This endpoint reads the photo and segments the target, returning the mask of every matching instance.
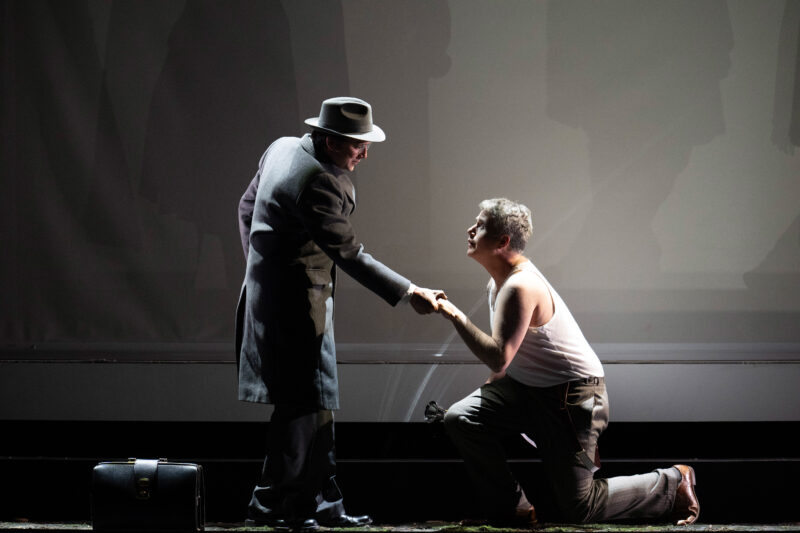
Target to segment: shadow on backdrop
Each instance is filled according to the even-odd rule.
[[[105,35],[105,40],[97,45],[103,55],[97,128],[94,171],[90,174],[91,180],[89,199],[83,214],[89,241],[96,245],[109,247],[108,253],[122,254],[117,260],[133,252],[143,252],[146,248],[143,242],[143,216],[137,191],[141,173],[142,148],[147,111],[155,82],[165,59],[169,32],[180,13],[181,3],[157,3],[128,2],[108,3],[107,24],[103,27],[103,14],[97,7],[101,4],[94,4],[95,33]],[[138,266],[130,260],[132,271]]]
[[[350,63],[358,67],[351,69],[351,89],[373,105],[376,122],[386,131],[387,141],[376,146],[355,180],[358,193],[358,207],[354,216],[354,226],[366,249],[380,260],[417,283],[424,284],[429,277],[431,220],[430,176],[430,79],[446,75],[452,62],[446,52],[450,42],[450,11],[446,1],[417,0],[405,2],[377,2],[362,0],[345,4],[345,17],[351,30],[347,34]],[[337,307],[337,341],[342,342],[389,342],[407,337],[412,342],[419,342],[425,333],[407,326],[408,312],[389,307],[348,280],[341,285]],[[401,270],[399,265],[414,265],[413,270]],[[436,321],[421,322],[428,325]]]
[[[786,153],[793,154],[796,147],[800,146],[800,2],[792,1],[787,1],[784,9],[779,39],[778,58],[776,76],[772,142],[777,148]]]
[[[296,135],[310,130],[302,123],[305,119],[317,115],[323,100],[333,97],[350,95],[350,88],[342,6],[340,1],[290,0],[283,2],[289,22],[295,74],[299,115],[295,124],[281,135]]]
[[[560,266],[560,274],[578,287],[592,287],[600,282],[603,288],[649,288],[659,275],[660,248],[651,227],[658,208],[670,194],[678,174],[686,167],[692,148],[709,142],[724,131],[720,83],[728,73],[733,42],[731,23],[726,3],[720,0],[699,3],[688,0],[665,3],[653,0],[617,0],[600,4],[552,0],[547,6],[548,61],[547,68],[547,113],[551,119],[587,132],[592,184],[591,208],[584,227]]]
[[[800,146],[800,2],[787,1],[784,9],[779,40],[773,121],[772,144],[786,154],[794,154],[796,147]],[[783,292],[788,288],[800,288],[800,215],[798,215],[779,239],[773,249],[755,269],[744,274],[744,282],[750,290],[775,290]]]
[[[160,212],[191,224],[195,241],[179,249],[162,251],[175,254],[174,263],[186,269],[153,272],[150,281],[159,288],[163,297],[150,300],[154,314],[169,319],[176,330],[163,332],[164,336],[185,340],[228,339],[232,336],[233,313],[244,270],[244,260],[236,229],[237,202],[255,171],[260,154],[271,140],[297,130],[297,99],[287,16],[280,3],[239,0],[223,3],[205,0],[188,2],[170,35],[167,56],[151,100],[144,148],[140,189],[142,196],[156,203]]]
[[[98,127],[98,114],[108,97],[101,84],[102,70],[89,5],[86,1],[62,2],[29,1],[3,3],[3,176],[2,208],[4,219],[0,232],[6,256],[1,272],[0,287],[4,300],[0,317],[3,339],[9,343],[73,338],[91,329],[83,318],[94,314],[97,304],[87,289],[94,267],[82,248],[86,234],[93,235],[95,225],[83,217],[88,205],[93,175],[104,167],[95,157],[96,136],[114,132],[115,125],[107,123],[108,128]],[[110,231],[127,244],[134,243],[139,238],[134,229],[114,224]],[[123,216],[130,215],[130,190],[124,188],[127,178],[124,168],[119,176],[123,184],[120,207]]]
[[[285,11],[281,2],[127,2],[99,3],[77,0],[69,3],[41,1],[2,3],[3,174],[14,178],[2,181],[2,240],[11,260],[2,262],[0,286],[3,295],[2,332],[5,342],[22,346],[51,341],[70,343],[102,342],[229,341],[232,336],[234,309],[245,267],[237,235],[236,207],[263,151],[276,137],[303,133],[302,118],[315,114],[322,98],[349,91],[341,3],[289,2]],[[298,110],[299,99],[308,109]]]

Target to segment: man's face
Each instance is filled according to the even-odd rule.
[[[363,141],[329,138],[328,149],[328,154],[335,165],[341,168],[349,171],[353,171],[358,163],[363,159],[368,158],[368,150],[370,146],[370,142]]]
[[[467,230],[468,242],[467,255],[477,260],[481,257],[492,254],[499,244],[499,239],[488,232],[487,227],[488,218],[484,210],[476,218],[476,222]]]

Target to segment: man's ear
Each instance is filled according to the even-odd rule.
[[[332,136],[326,136],[325,139],[325,144],[328,151],[332,152],[336,152],[337,148],[335,140]]]
[[[505,234],[501,235],[498,241],[499,248],[504,249],[506,249],[510,243],[510,236]]]
[[[329,152],[336,153],[341,153],[342,151],[343,142],[341,138],[336,137],[332,136],[326,136],[326,146]]]

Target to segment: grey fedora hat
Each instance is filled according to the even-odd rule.
[[[319,116],[307,119],[305,123],[317,130],[359,140],[373,142],[380,142],[385,140],[385,132],[372,122],[372,112],[370,104],[360,99],[351,97],[336,97],[323,101]]]

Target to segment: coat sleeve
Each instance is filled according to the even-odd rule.
[[[260,178],[260,171],[255,176],[241,198],[238,205],[238,223],[241,241],[245,257],[247,259],[249,248],[249,238],[252,222],[255,201]]]
[[[322,173],[310,179],[298,197],[298,205],[303,223],[313,240],[342,270],[364,286],[394,306],[402,299],[411,284],[409,280],[391,269],[365,252],[363,244],[359,243],[349,219],[351,209],[343,183],[332,174]]]

